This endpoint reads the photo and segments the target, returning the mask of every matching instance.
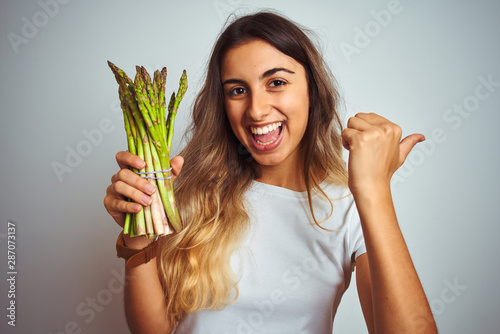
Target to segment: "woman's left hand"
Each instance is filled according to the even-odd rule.
[[[349,151],[348,169],[349,177],[349,187],[351,192],[368,191],[376,189],[380,187],[390,187],[390,181],[393,174],[403,163],[409,153],[417,143],[426,139],[422,134],[413,134],[408,136],[401,140],[402,132],[401,128],[397,125],[378,115],[373,113],[359,113],[352,117],[348,120],[347,127],[342,133],[343,146]]]

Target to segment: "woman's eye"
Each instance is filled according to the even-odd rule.
[[[273,80],[270,84],[270,87],[276,87],[281,86],[287,84],[283,81],[278,79],[277,80]]]
[[[241,87],[237,87],[235,88],[234,88],[229,91],[229,95],[232,96],[244,94],[247,91],[243,88]]]

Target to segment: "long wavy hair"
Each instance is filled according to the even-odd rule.
[[[252,181],[259,178],[258,164],[248,163],[251,159],[232,131],[224,107],[224,95],[221,80],[221,63],[228,50],[251,40],[263,40],[297,61],[305,68],[309,90],[309,115],[307,127],[300,145],[303,158],[303,168],[310,209],[315,223],[321,227],[313,211],[313,197],[314,191],[329,201],[333,212],[332,202],[318,185],[324,181],[347,186],[347,172],[342,156],[341,130],[342,126],[337,111],[338,97],[333,78],[322,57],[302,27],[279,15],[269,12],[261,12],[236,19],[222,32],[214,46],[208,65],[206,80],[193,105],[192,121],[187,133],[191,138],[181,153],[185,160],[182,171],[175,182],[175,194],[182,222],[182,231],[163,239],[159,265],[167,308],[167,319],[174,325],[185,314],[203,309],[223,308],[236,300],[238,293],[237,281],[230,266],[230,257],[242,240],[249,225],[249,217],[245,209],[244,196]]]

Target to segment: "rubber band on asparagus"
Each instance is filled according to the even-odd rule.
[[[145,172],[136,172],[136,174],[141,176],[142,178],[149,179],[157,179],[161,180],[170,179],[172,178],[172,175],[171,175],[167,177],[146,176],[142,176],[142,175],[151,174],[162,173],[166,173],[172,171],[172,167],[166,170],[157,171]]]

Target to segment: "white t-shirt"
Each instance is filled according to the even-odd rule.
[[[320,225],[333,231],[325,231],[314,225],[307,200],[307,192],[299,192],[254,181],[246,195],[247,207],[251,221],[250,231],[242,246],[231,258],[232,267],[239,280],[239,297],[234,303],[221,310],[205,310],[185,316],[175,332],[180,334],[195,333],[212,334],[291,333],[332,333],[333,320],[342,295],[349,285],[354,265],[354,259],[366,251],[359,216],[352,196],[347,188],[334,185],[321,184],[322,188],[333,201],[333,213],[329,219]],[[330,212],[329,202],[314,196],[316,220],[320,221],[326,218]]]

